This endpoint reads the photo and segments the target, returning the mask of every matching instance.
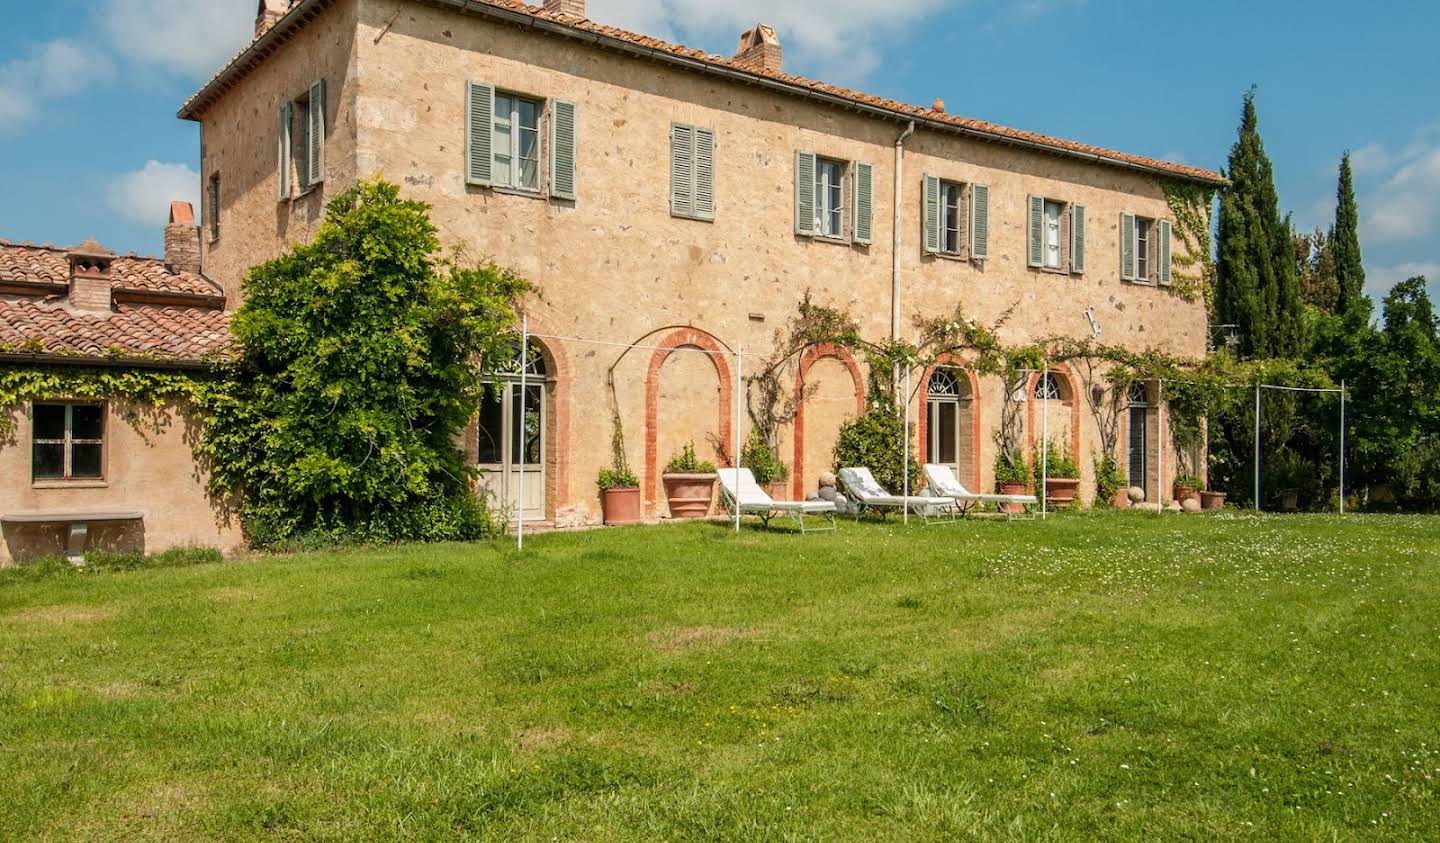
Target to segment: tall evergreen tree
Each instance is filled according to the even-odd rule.
[[[1329,237],[1336,278],[1339,284],[1338,313],[1348,316],[1363,317],[1363,321],[1368,321],[1372,306],[1364,291],[1365,274],[1362,259],[1358,231],[1358,211],[1353,185],[1350,156],[1347,151],[1340,163],[1335,221]]]
[[[1241,354],[1251,357],[1299,355],[1303,341],[1300,286],[1297,274],[1295,245],[1288,221],[1281,216],[1271,162],[1262,146],[1253,89],[1246,94],[1236,143],[1232,146],[1226,174],[1231,182],[1221,193],[1218,233],[1219,240],[1214,314],[1218,323],[1237,325]]]

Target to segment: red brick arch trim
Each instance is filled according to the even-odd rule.
[[[546,365],[548,397],[550,401],[547,438],[546,493],[546,512],[551,519],[556,518],[560,508],[570,505],[569,469],[570,465],[570,394],[573,381],[572,367],[560,343],[532,336],[531,341],[540,351]],[[546,334],[553,333],[530,314],[531,331]]]
[[[691,327],[675,330],[658,343],[650,362],[645,383],[645,463],[644,492],[647,509],[652,515],[658,512],[656,488],[658,479],[657,426],[660,371],[670,355],[680,348],[698,348],[710,353],[704,356],[715,366],[718,380],[719,435],[727,444],[733,440],[732,411],[734,396],[733,373],[729,365],[729,353],[715,336],[700,329]]]
[[[795,500],[803,500],[806,492],[806,479],[804,475],[805,444],[806,440],[805,413],[805,403],[802,399],[806,375],[815,364],[824,358],[833,358],[845,365],[851,375],[854,387],[857,416],[864,413],[865,395],[864,381],[859,365],[846,348],[833,343],[823,343],[808,347],[802,354],[798,365],[795,385],[796,409],[794,421],[794,436],[792,482],[792,492]]]
[[[935,365],[924,370],[916,396],[920,407],[917,427],[917,440],[914,446],[922,463],[929,461],[926,448],[928,429],[928,382],[938,368],[948,368],[962,371],[967,378],[970,391],[972,474],[973,481],[981,489],[971,489],[972,492],[982,492],[990,487],[983,484],[981,450],[981,392],[977,374],[970,368],[965,360],[950,353],[938,355]]]
[[[1068,398],[1063,398],[1063,402],[1070,405],[1071,416],[1070,449],[1083,475],[1083,458],[1081,452],[1081,399],[1077,380],[1067,365],[1059,364],[1049,369],[1051,374],[1060,378],[1062,382],[1062,390],[1068,392]],[[1035,372],[1026,380],[1027,441],[1032,454],[1037,436],[1036,412],[1042,402],[1034,397],[1035,389],[1039,382],[1042,373]]]

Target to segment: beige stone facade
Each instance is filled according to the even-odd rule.
[[[1161,221],[1173,218],[1160,184],[1164,169],[947,128],[933,112],[904,141],[902,171],[897,180],[897,141],[911,120],[858,102],[854,108],[707,67],[644,59],[554,15],[476,13],[412,0],[305,2],[274,28],[287,33],[219,84],[210,86],[182,113],[203,125],[203,179],[219,179],[219,234],[205,243],[205,271],[238,292],[246,269],[313,235],[327,199],[363,175],[380,174],[431,205],[444,242],[475,259],[490,259],[519,271],[540,288],[526,306],[546,362],[542,518],[562,524],[598,522],[597,472],[611,463],[612,404],[618,409],[628,461],[641,476],[650,513],[665,514],[658,472],[674,451],[693,440],[705,456],[732,440],[737,359],[727,353],[744,349],[750,366],[767,353],[804,294],[855,314],[867,336],[911,335],[915,318],[947,315],[958,305],[983,325],[1005,320],[1001,338],[1016,343],[1056,334],[1091,336],[1093,316],[1105,342],[1199,357],[1207,349],[1205,308],[1161,286],[1121,281],[1121,214]],[[473,81],[550,105],[559,98],[576,104],[575,200],[466,184],[466,85]],[[794,472],[790,494],[805,495],[830,464],[837,428],[863,406],[863,365],[841,349],[811,349],[786,375],[809,383],[815,394],[777,444]],[[872,238],[867,246],[854,242],[850,213],[841,239],[796,235],[796,153],[802,150],[847,163],[847,182],[856,162],[873,167]],[[922,244],[924,176],[989,187],[989,255],[983,260],[927,254]],[[319,79],[327,83],[324,183],[298,198],[278,200],[277,111]],[[671,127],[678,122],[714,131],[714,220],[705,222],[671,214]],[[1033,195],[1086,209],[1084,273],[1030,268],[1027,258],[1028,199]],[[991,489],[1003,385],[967,372],[960,476],[980,489]],[[1074,383],[1049,418],[1053,437],[1067,434],[1083,468],[1085,494],[1094,494],[1090,458],[1099,435]],[[911,410],[918,450],[926,448],[926,372],[914,372]],[[573,337],[644,346],[629,350],[552,338]],[[1150,467],[1158,463],[1163,436],[1156,430]],[[1029,407],[1030,437],[1039,425],[1038,406]],[[548,147],[541,145],[542,182],[549,165]]]

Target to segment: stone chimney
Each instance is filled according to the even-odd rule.
[[[70,267],[69,302],[74,309],[87,312],[109,312],[111,308],[111,267],[116,255],[91,238],[67,250]]]
[[[286,14],[290,5],[290,0],[260,0],[255,25],[255,39],[265,34],[281,18]]]
[[[585,19],[585,0],[543,0],[543,9],[547,12],[555,13],[581,19]]]
[[[761,70],[780,72],[782,68],[782,49],[778,36],[773,28],[759,23],[756,27],[743,33],[740,39],[738,51],[732,59],[737,62]]]
[[[199,228],[195,221],[193,207],[189,202],[176,201],[171,203],[169,221],[164,231],[164,263],[173,272],[185,272],[196,274],[201,273],[201,253]]]

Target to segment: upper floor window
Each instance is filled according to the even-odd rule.
[[[278,123],[277,174],[278,200],[285,201],[297,193],[303,195],[323,183],[325,170],[324,156],[326,131],[326,86],[324,80],[317,80],[300,96],[283,104],[280,109]]]
[[[941,252],[951,255],[959,255],[961,251],[961,203],[963,188],[960,184],[943,180],[940,184],[940,226]]]
[[[1027,229],[1029,240],[1027,262],[1030,267],[1060,272],[1080,273],[1084,272],[1085,250],[1085,209],[1083,205],[1032,195],[1028,200],[1029,216]]]
[[[988,259],[988,239],[989,187],[981,184],[967,184],[926,175],[923,180],[923,220],[924,250],[928,253],[951,257],[967,256],[973,260]]]
[[[1151,260],[1150,248],[1151,244],[1151,232],[1153,225],[1153,220],[1137,217],[1135,221],[1136,256],[1137,276],[1146,279],[1150,278]]]
[[[78,403],[35,403],[32,408],[32,480],[100,479],[103,474],[104,408],[102,404]]]
[[[797,151],[796,194],[796,233],[800,235],[850,241],[864,245],[871,244],[873,224],[873,166],[863,162],[849,162],[817,156],[813,151]]]
[[[205,210],[209,228],[210,238],[213,240],[218,238],[220,234],[220,173],[212,173],[208,181],[205,204]]]
[[[547,193],[552,197],[574,201],[576,195],[577,108],[574,103],[562,100],[545,100],[510,92],[497,91],[493,85],[466,82],[465,182],[473,186],[506,188],[537,194]],[[542,124],[548,131],[542,134]]]
[[[673,216],[712,221],[715,217],[714,180],[714,162],[715,134],[711,129],[676,123],[672,124],[671,149],[671,211]]]
[[[1171,252],[1172,224],[1167,220],[1157,220],[1122,212],[1120,227],[1121,251],[1121,279],[1137,283],[1168,285],[1172,283]]]

